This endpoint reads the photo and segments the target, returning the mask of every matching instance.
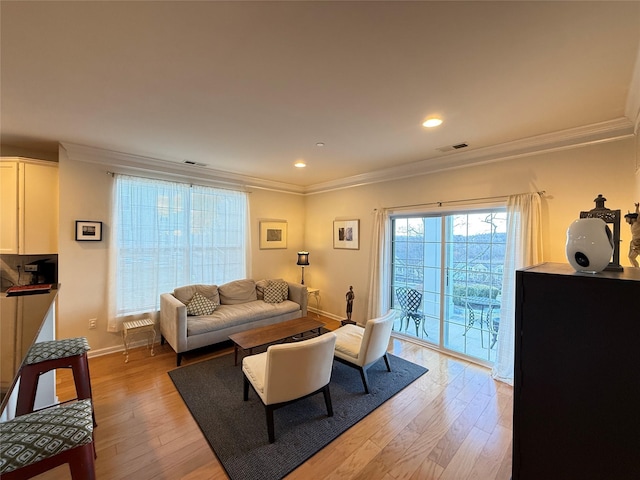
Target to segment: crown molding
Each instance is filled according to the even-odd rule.
[[[102,165],[116,173],[146,175],[155,178],[171,180],[178,180],[196,184],[203,184],[244,190],[257,189],[269,190],[287,193],[304,194],[304,187],[241,175],[196,165],[188,165],[161,159],[145,156],[126,153],[66,142],[61,142],[60,146],[66,150],[69,159],[82,162]]]
[[[633,71],[628,93],[625,111],[625,116],[635,121],[637,131],[638,119],[640,116],[640,49],[638,49],[636,60]]]
[[[494,146],[456,152],[445,153],[431,158],[401,166],[392,167],[329,182],[307,186],[304,194],[314,194],[377,183],[397,180],[449,170],[496,162],[544,153],[580,147],[593,144],[619,140],[634,135],[634,123],[625,117],[613,120],[552,133],[527,138]]]
[[[65,142],[60,144],[67,152],[68,157],[72,160],[102,165],[117,173],[146,175],[158,178],[196,183],[246,190],[257,189],[302,195],[315,194],[418,176],[449,170],[490,163],[600,143],[619,140],[634,135],[634,130],[637,126],[637,117],[632,121],[625,117],[614,120],[532,137],[489,147],[440,154],[434,157],[396,167],[382,169],[333,181],[311,185],[306,187],[241,175],[196,165],[187,165],[171,161]]]

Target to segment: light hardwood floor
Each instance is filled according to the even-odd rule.
[[[290,480],[326,479],[439,480],[509,480],[511,473],[512,387],[491,379],[488,369],[447,356],[404,340],[391,339],[390,350],[393,354],[427,367],[429,372],[373,412],[286,477]],[[95,432],[97,454],[96,471],[98,480],[132,479],[182,479],[187,480],[228,478],[176,390],[167,372],[175,368],[175,352],[167,345],[156,347],[156,356],[152,358],[144,347],[131,350],[129,363],[125,365],[122,353],[90,358],[90,369],[98,428]],[[58,374],[58,393],[62,399],[74,397],[73,381],[67,370]],[[232,347],[206,353],[184,355],[183,366],[234,351]],[[63,466],[37,477],[41,479],[70,479],[68,467]]]

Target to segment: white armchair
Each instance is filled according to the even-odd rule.
[[[248,401],[249,383],[265,405],[269,443],[273,443],[275,439],[274,428],[274,410],[300,399],[322,392],[329,417],[333,416],[329,385],[333,363],[336,335],[330,332],[311,339],[297,342],[269,346],[266,352],[245,357],[242,364],[244,378],[243,399]]]
[[[380,359],[384,358],[387,370],[391,372],[387,351],[396,311],[390,309],[384,316],[368,320],[364,328],[356,325],[347,324],[335,330],[336,337],[335,356],[336,360],[359,369],[364,386],[365,393],[369,394],[368,380],[366,370]]]

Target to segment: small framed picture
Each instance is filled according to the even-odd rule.
[[[287,221],[260,221],[260,249],[283,249],[287,248]]]
[[[359,220],[335,220],[333,226],[333,245],[334,249],[359,249]]]
[[[76,232],[75,237],[76,241],[102,241],[102,222],[94,221],[76,221]]]

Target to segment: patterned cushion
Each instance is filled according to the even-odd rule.
[[[264,288],[264,301],[267,303],[281,303],[283,300],[281,291],[279,286],[275,284],[271,284]]]
[[[34,463],[73,448],[93,442],[93,424],[91,400],[86,399],[62,406],[49,408],[17,417],[9,421],[0,422],[0,474],[6,473]]]
[[[213,302],[214,304],[219,305],[220,301],[217,285],[211,285],[195,284],[175,288],[173,293],[174,297],[186,305],[187,305],[195,293],[198,292]]]
[[[264,301],[268,303],[280,303],[288,299],[288,284],[283,281],[271,281],[264,289]]]
[[[277,283],[280,287],[283,298],[283,300],[288,300],[288,286],[287,282],[283,281],[278,281],[274,283]]]
[[[286,295],[285,299],[289,298],[288,297],[288,286],[287,282],[282,279],[264,279],[256,281],[256,285],[257,299],[260,300],[264,300],[264,289],[272,283],[277,282],[282,282],[287,286],[286,291]]]
[[[196,292],[191,299],[187,306],[187,315],[211,315],[215,310],[217,306],[210,300],[198,292]]]
[[[75,356],[83,354],[90,350],[88,342],[85,337],[73,338],[42,342],[34,344],[29,351],[26,358],[25,363],[29,365],[38,363],[49,360],[53,360]]]

